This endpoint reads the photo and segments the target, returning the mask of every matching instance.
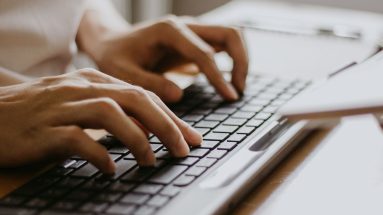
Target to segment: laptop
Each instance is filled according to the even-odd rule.
[[[286,103],[304,91],[309,90],[314,84],[311,80],[285,79],[250,74],[246,91],[239,101],[232,103],[225,102],[215,92],[203,76],[199,77],[196,82],[187,88],[182,101],[170,107],[176,114],[203,134],[203,143],[201,147],[191,149],[190,153],[186,158],[180,159],[172,158],[166,149],[155,136],[151,135],[149,140],[157,159],[157,166],[149,168],[139,168],[131,153],[113,136],[107,135],[99,140],[107,149],[116,163],[117,169],[115,176],[104,176],[92,165],[80,157],[75,156],[41,174],[0,200],[0,214],[122,214],[221,214],[229,211],[281,161],[311,130],[306,129],[308,121],[291,122],[277,112]]]

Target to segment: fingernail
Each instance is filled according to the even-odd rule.
[[[147,150],[146,155],[145,153],[144,159],[141,164],[138,165],[142,166],[154,166],[156,162],[156,159],[153,152],[151,150]]]
[[[137,162],[140,167],[151,167],[155,165],[156,161],[156,159],[152,150],[150,149],[148,149],[142,156],[138,156],[134,155],[135,158]]]
[[[227,85],[228,87],[230,99],[237,100],[239,99],[239,96],[237,92],[234,87],[230,84]]]
[[[168,84],[163,87],[165,87],[165,91],[164,89],[166,99],[164,100],[171,102],[176,102],[180,100],[182,98],[183,94],[182,90],[176,86],[172,84]]]
[[[190,141],[191,141],[193,145],[201,145],[202,141],[202,135],[195,129],[186,123],[188,127],[187,132],[188,136],[190,137]]]
[[[176,150],[172,150],[172,154],[176,157],[184,157],[188,155],[190,151],[189,147],[185,140],[183,136],[181,135],[179,140],[178,145]]]
[[[107,165],[107,170],[106,174],[114,174],[115,172],[116,166],[113,160],[111,159],[109,159],[109,161]]]

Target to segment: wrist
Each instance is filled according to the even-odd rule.
[[[130,27],[129,23],[128,23],[119,16],[111,16],[111,15],[106,18],[101,19],[102,15],[98,10],[89,10],[85,12],[81,21],[76,39],[77,44],[80,50],[87,54],[97,63],[102,59],[105,42],[110,38],[122,33],[129,31]]]

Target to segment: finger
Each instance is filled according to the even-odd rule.
[[[86,99],[90,99],[102,97],[110,98],[115,101],[131,116],[138,120],[146,128],[159,138],[174,156],[179,157],[185,157],[189,152],[189,148],[180,131],[176,125],[166,113],[154,103],[144,90],[142,88],[126,84],[99,84],[93,83],[90,87],[78,89],[75,93],[77,98]],[[123,141],[126,139],[120,139]],[[129,142],[127,139],[125,142]],[[130,147],[135,147],[131,145]]]
[[[234,64],[232,74],[232,82],[233,84],[239,92],[243,92],[244,88],[245,88],[246,78],[248,71],[248,58],[245,43],[241,34],[240,31],[234,28],[231,28],[219,26],[211,26],[196,24],[189,24],[190,29],[203,39],[209,43],[216,46],[219,44],[222,48],[225,51],[232,57]]]
[[[60,116],[56,118],[55,123],[61,125],[77,125],[83,128],[101,128],[106,130],[118,138],[123,144],[127,146],[136,159],[139,165],[144,166],[151,166],[155,164],[155,156],[143,131],[137,126],[135,122],[130,119],[119,106],[116,102],[109,98],[96,98],[94,99],[89,99],[82,101],[68,103],[61,107]]]
[[[171,118],[178,127],[183,135],[184,139],[192,146],[197,146],[201,145],[202,141],[202,135],[188,124],[179,118],[153,93],[151,94],[149,93],[154,102]]]
[[[64,152],[69,150],[71,155],[77,155],[87,160],[100,170],[105,173],[110,174],[114,173],[115,169],[115,165],[113,161],[110,157],[107,151],[103,146],[96,142],[85,133],[80,127],[74,126],[69,126],[65,127],[60,127],[56,129],[60,129],[59,130],[57,138],[60,140],[60,147],[63,149],[57,149]]]
[[[116,101],[125,111],[129,115],[138,120],[142,125],[159,138],[164,145],[168,148],[171,154],[177,157],[185,157],[189,152],[189,148],[181,132],[177,126],[167,114],[151,99],[146,90],[142,89],[141,87],[129,86],[129,87],[121,85],[118,89],[112,89],[105,84],[98,86],[98,88],[105,88],[99,93],[106,97],[109,97]],[[115,87],[118,85],[112,85]]]
[[[194,62],[199,66],[201,70],[206,76],[210,83],[214,86],[218,93],[222,95],[225,99],[230,100],[234,100],[238,99],[238,95],[232,85],[226,82],[221,73],[220,73],[214,60],[214,49],[205,42],[200,38],[184,24],[172,19],[169,19],[160,25],[161,29],[158,30],[164,32],[159,35],[161,43],[168,47],[172,48],[179,52],[180,54]]]
[[[123,80],[129,80],[129,82],[135,85],[138,85],[146,89],[155,93],[162,99],[167,102],[176,102],[180,100],[183,95],[183,91],[174,83],[163,76],[149,71],[146,71],[140,68],[135,66],[130,65],[129,64],[130,68],[128,72],[119,74],[119,78]]]
[[[136,119],[141,123],[150,131],[161,140],[161,141],[169,150],[171,154],[177,157],[182,157],[186,156],[189,152],[189,148],[181,132],[177,126],[167,114],[153,101],[145,90],[138,88],[139,89],[128,97],[130,97],[129,101],[127,100],[119,100],[118,102],[124,107],[126,107],[126,110]]]

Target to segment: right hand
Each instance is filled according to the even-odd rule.
[[[0,88],[0,167],[13,167],[47,159],[63,159],[77,154],[87,160],[105,173],[111,173],[115,172],[115,166],[106,149],[87,135],[82,129],[89,128],[105,129],[116,137],[129,149],[136,159],[139,165],[144,166],[154,165],[155,157],[142,127],[157,136],[173,155],[177,157],[185,157],[189,151],[189,146],[198,146],[202,141],[201,135],[195,130],[172,113],[156,95],[139,87],[131,85],[102,73],[91,69],[84,69],[76,72],[63,75],[43,78],[31,82]]]

